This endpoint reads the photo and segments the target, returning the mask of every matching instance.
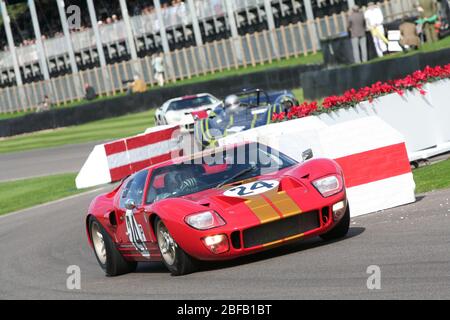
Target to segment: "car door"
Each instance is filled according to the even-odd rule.
[[[150,259],[150,252],[149,248],[150,240],[150,229],[148,220],[143,205],[143,198],[148,174],[148,170],[145,170],[138,173],[128,179],[125,183],[120,195],[117,213],[121,222],[118,226],[118,234],[123,235],[122,242],[131,246],[136,250],[138,254],[147,259]]]

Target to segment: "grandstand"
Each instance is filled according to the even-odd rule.
[[[96,26],[92,25],[86,0],[71,1],[57,0],[35,0],[38,21],[42,38],[46,67],[50,79],[46,79],[32,22],[32,17],[26,1],[7,1],[19,68],[14,69],[14,59],[6,41],[5,31],[1,27],[0,38],[2,51],[0,55],[0,87],[10,89],[9,93],[3,92],[0,97],[8,107],[1,111],[21,109],[22,101],[11,101],[19,75],[23,84],[38,83],[38,88],[30,87],[26,90],[34,90],[28,105],[35,106],[48,95],[42,87],[43,80],[56,82],[72,73],[95,70],[88,78],[90,83],[97,82],[97,92],[108,91],[102,79],[98,80],[98,68],[109,68],[109,74],[114,78],[112,92],[123,91],[120,83],[132,78],[130,66],[120,64],[131,60],[146,59],[154,53],[164,51],[170,68],[168,76],[174,80],[210,71],[219,59],[229,68],[232,60],[237,68],[260,61],[269,61],[303,53],[314,52],[319,49],[319,38],[335,35],[346,31],[346,10],[354,3],[365,5],[366,0],[201,0],[172,1],[134,0],[124,1],[128,12],[124,12],[119,0],[95,0]],[[73,49],[72,62],[70,49],[64,35],[57,2],[62,2],[67,7],[75,4],[81,8],[81,27],[70,31],[70,42]],[[387,17],[393,19],[413,9],[414,0],[392,0],[385,2],[383,9]],[[184,72],[176,70],[177,59],[199,65],[193,70]],[[62,98],[63,94],[53,94],[54,100],[63,101],[79,99],[79,94],[74,93]],[[267,54],[259,59],[252,54],[252,46],[265,47]],[[199,48],[205,48],[210,62],[195,61],[188,55],[205,56]],[[228,41],[240,38],[242,53],[236,52],[236,46]],[[77,80],[71,79],[60,85],[66,92]],[[151,82],[151,70],[144,71],[143,77],[147,83]],[[95,33],[97,27],[100,35],[101,49],[96,41]],[[140,65],[147,65],[144,69],[148,69],[148,60],[141,60]],[[298,35],[292,30],[292,25],[299,26]],[[274,48],[266,48],[275,42],[282,42]],[[286,37],[286,27],[291,27]],[[206,66],[206,70],[197,70]],[[112,75],[117,71],[121,75]],[[263,50],[256,50],[262,55]],[[87,81],[82,75],[83,83]]]
[[[109,64],[130,59],[130,55],[126,42],[125,28],[121,19],[121,11],[118,1],[95,0],[95,4],[104,46],[106,51],[106,59]],[[62,28],[54,0],[36,1],[41,29],[52,76],[62,75],[70,71],[66,49],[61,47]],[[163,49],[159,34],[158,21],[152,0],[131,0],[127,1],[136,42],[139,56],[148,55]],[[24,81],[28,82],[42,79],[36,52],[34,34],[30,14],[25,3],[18,2],[21,14],[12,22],[15,44],[19,46],[18,54],[24,73]],[[189,9],[181,0],[170,1],[172,3],[162,2],[164,24],[167,30],[169,46],[172,50],[190,46],[195,44]],[[195,0],[203,41],[208,42],[229,37],[230,31],[224,2],[219,0]],[[263,0],[234,1],[238,31],[241,35],[267,29],[267,19]],[[94,42],[89,14],[82,14],[82,29],[72,31],[72,39],[76,53],[78,66],[82,70],[100,65]],[[296,0],[274,0],[271,4],[276,26],[284,25],[307,20],[303,2]],[[347,1],[337,0],[318,1],[313,0],[314,15],[318,17],[347,10]],[[2,72],[2,86],[13,85],[14,81],[12,62],[7,51],[0,53]],[[83,12],[87,12],[86,1],[65,1],[71,4],[79,5]],[[4,32],[0,32],[1,48],[8,49]]]

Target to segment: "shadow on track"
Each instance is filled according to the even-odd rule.
[[[343,241],[356,237],[362,234],[367,229],[360,227],[355,227],[350,229],[348,235],[344,238],[331,241],[325,241],[317,237],[304,240],[300,240],[271,249],[258,253],[228,261],[203,263],[199,272],[230,268],[253,263],[291,254],[293,254]]]
[[[300,240],[262,252],[228,261],[212,262],[201,262],[200,269],[195,273],[204,272],[230,268],[253,263],[300,252],[324,246],[330,245],[334,243],[344,241],[361,235],[366,229],[361,227],[354,227],[349,230],[348,235],[344,238],[332,241],[324,241],[317,237],[304,240]],[[136,272],[138,274],[153,273],[158,274],[169,273],[169,272],[162,263],[140,263]]]

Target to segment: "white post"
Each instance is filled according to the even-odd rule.
[[[88,9],[89,11],[92,28],[94,32],[96,43],[97,51],[101,68],[102,79],[104,83],[104,87],[107,92],[111,92],[111,89],[109,73],[106,69],[106,60],[100,33],[99,31],[98,22],[93,1],[94,0],[87,0]],[[97,89],[100,90],[100,88]]]
[[[66,42],[66,46],[67,46],[69,57],[72,73],[78,73],[78,67],[76,61],[75,55],[72,42],[66,14],[65,9],[65,5],[64,0],[57,0],[60,18]]]
[[[36,40],[36,44],[40,63],[40,68],[45,80],[48,81],[50,78],[47,62],[46,57],[46,55],[43,44],[41,32],[40,28],[34,0],[29,0],[28,3],[31,15],[33,26],[34,31]]]
[[[170,49],[167,36],[166,28],[165,26],[161,8],[160,0],[154,0],[155,12],[156,10],[157,17],[159,24],[159,28],[163,49],[165,54],[169,54],[170,53]]]
[[[61,23],[69,56],[69,58],[71,69],[74,79],[75,91],[76,97],[80,99],[83,95],[82,84],[77,64],[74,50],[69,27],[67,20],[65,5],[64,0],[57,0],[57,4],[58,6]]]
[[[239,35],[235,17],[234,12],[234,0],[227,0],[225,1],[226,5],[227,15],[232,37],[233,47],[236,54],[236,57],[241,61],[243,60],[243,56],[242,51],[240,47],[239,40]]]
[[[269,32],[271,44],[272,49],[276,57],[280,57],[279,56],[278,46],[276,44],[277,39],[276,37],[276,33],[275,29],[276,29],[271,2],[271,0],[264,0],[264,6],[266,14],[269,30]]]
[[[8,14],[6,5],[4,0],[0,0],[0,7],[4,25],[5,31],[7,38],[9,50],[12,57],[13,65],[14,70],[16,79],[16,83],[19,87],[23,86],[23,83],[21,74],[17,55],[14,41],[11,29],[10,22],[10,18]]]
[[[272,9],[271,0],[264,0],[264,6],[268,24],[269,30],[274,30],[275,28],[275,22]]]
[[[239,36],[237,26],[235,17],[234,13],[233,2],[235,0],[226,0],[226,6],[227,12],[228,22],[230,26],[231,32],[233,38],[237,38]]]
[[[200,28],[197,14],[195,5],[193,0],[188,0],[189,11],[190,11],[192,21],[194,32],[194,34],[197,46],[201,46],[203,45],[203,41]]]
[[[159,24],[159,28],[163,49],[166,58],[165,60],[167,64],[168,70],[167,74],[173,74],[173,66],[172,61],[170,57],[170,46],[169,46],[167,34],[162,13],[160,0],[154,0],[154,5],[157,16],[157,17]]]
[[[133,32],[131,25],[130,19],[126,2],[125,0],[120,0],[120,4],[122,15],[124,22],[127,35],[128,43],[132,60],[136,60],[138,59],[136,46],[135,44]]]
[[[304,0],[304,4],[307,18],[308,21],[309,19],[312,23],[311,28],[312,26],[312,32],[315,37],[316,41],[317,47],[320,48],[320,43],[319,36],[317,32],[317,28],[316,27],[314,14],[313,12],[311,0]],[[314,39],[311,40],[314,41]]]
[[[94,5],[93,0],[87,0],[88,10],[89,10],[90,18],[96,41],[96,45],[100,63],[101,67],[105,67],[106,65],[106,60],[102,42],[98,26],[98,23]]]

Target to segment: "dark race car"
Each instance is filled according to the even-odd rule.
[[[342,170],[335,161],[326,159],[313,159],[300,163],[273,149],[257,143],[251,143],[208,150],[201,154],[172,160],[149,167],[127,178],[113,191],[95,198],[90,206],[86,220],[87,236],[100,265],[107,275],[114,276],[134,271],[138,262],[149,262],[162,261],[172,274],[181,275],[194,271],[199,261],[227,260],[273,248],[296,240],[319,236],[326,240],[344,237],[349,230],[350,214]],[[312,153],[304,152],[304,159],[312,158]]]
[[[293,93],[289,91],[266,92],[257,88],[256,90],[245,90],[238,94],[227,97],[222,105],[218,106],[207,118],[200,119],[195,123],[194,130],[195,140],[204,148],[211,146],[215,146],[216,141],[225,136],[239,132],[266,125],[271,123],[273,115],[276,113],[285,112],[298,103]]]

